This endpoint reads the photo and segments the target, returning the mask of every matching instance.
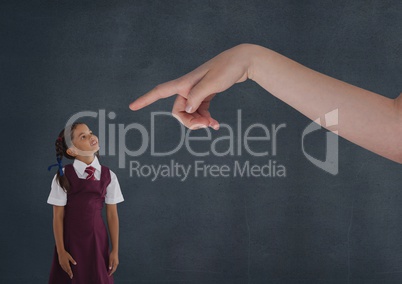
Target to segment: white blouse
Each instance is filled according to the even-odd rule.
[[[111,181],[106,189],[105,204],[116,204],[124,201],[120,186],[116,175],[110,170]],[[55,175],[52,181],[51,190],[47,202],[52,205],[61,206],[65,206],[67,202],[67,193],[63,189],[58,183]],[[78,177],[85,180],[88,174],[84,170],[89,166],[95,167],[95,171],[94,175],[97,180],[99,180],[101,176],[101,166],[96,155],[94,161],[89,165],[77,159],[74,160],[73,165]]]

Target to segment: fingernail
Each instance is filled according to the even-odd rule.
[[[192,106],[188,105],[187,105],[185,109],[186,112],[189,113],[191,112],[192,108]]]
[[[195,125],[197,126],[193,126],[192,129],[193,130],[197,130],[202,128],[206,128],[209,126],[203,125]]]
[[[217,125],[212,123],[210,123],[209,126],[215,130],[217,129]]]

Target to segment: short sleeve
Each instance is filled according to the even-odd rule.
[[[108,204],[116,204],[124,201],[124,199],[121,190],[116,174],[110,170],[111,181],[109,185],[107,187],[106,192],[105,203]]]
[[[58,175],[55,175],[52,181],[51,185],[51,189],[47,202],[49,204],[59,206],[65,206],[67,202],[67,195],[65,191],[63,189],[58,183],[56,179],[56,176]]]

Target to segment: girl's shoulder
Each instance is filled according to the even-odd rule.
[[[105,169],[110,170],[109,167],[108,167],[104,165],[100,165],[102,169]]]
[[[117,175],[109,168],[107,166],[101,165],[102,169],[102,173],[104,171],[108,171],[108,172],[110,175],[110,177],[112,181],[117,180]]]

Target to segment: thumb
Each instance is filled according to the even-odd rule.
[[[226,88],[223,89],[216,86],[220,86],[219,82],[216,82],[211,75],[211,73],[207,73],[189,92],[187,96],[187,100],[185,110],[188,113],[192,113],[196,111],[204,100],[209,96],[225,90]]]
[[[75,265],[78,264],[76,262],[70,254],[69,256],[69,261]]]
[[[113,259],[109,260],[109,269],[110,271],[113,267],[113,260],[111,260]]]

